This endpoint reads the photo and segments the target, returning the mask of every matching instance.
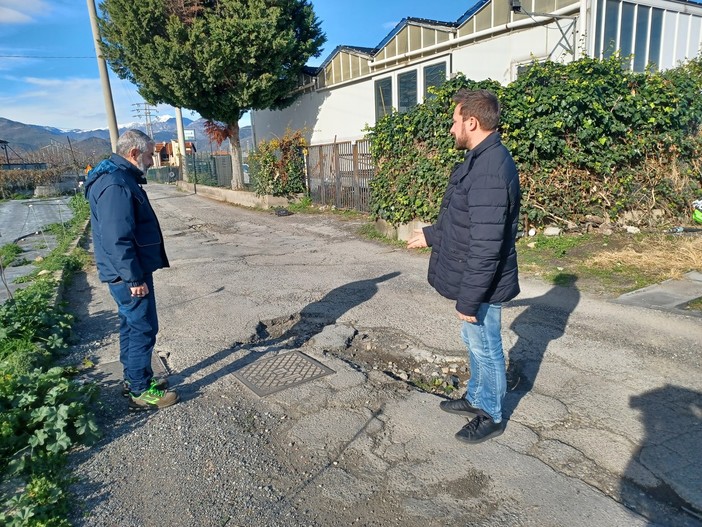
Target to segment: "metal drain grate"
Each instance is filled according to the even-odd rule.
[[[335,373],[334,371],[308,356],[298,351],[294,351],[258,360],[233,373],[236,377],[257,395],[261,397],[328,375]]]

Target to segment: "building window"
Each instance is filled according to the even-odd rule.
[[[412,107],[416,106],[417,102],[417,70],[409,71],[398,75],[398,111],[403,112],[407,111]]]
[[[609,58],[617,51],[617,35],[619,24],[619,2],[615,0],[607,0],[605,4],[606,6],[604,29],[603,54],[603,58]]]
[[[644,6],[618,0],[598,0],[597,5],[598,12],[597,17],[595,48],[595,57],[609,58],[618,50],[624,58],[633,53],[634,57],[629,67],[638,72],[644,71],[649,63],[656,70],[666,58],[672,65],[676,57],[668,57],[672,53],[673,39],[686,42],[688,29],[682,26],[676,35],[674,31],[666,31],[664,36],[663,26],[665,11],[661,9]],[[663,47],[667,42],[668,48]]]
[[[392,80],[390,77],[378,80],[375,83],[375,95],[376,117],[376,122],[392,111]]]
[[[634,22],[635,4],[623,3],[622,5],[620,31],[620,45],[621,55],[626,58],[629,58],[632,53],[633,49],[632,45],[634,32]]]
[[[439,64],[429,65],[424,68],[424,100],[431,98],[433,95],[429,93],[429,87],[439,87],[446,79],[446,63],[441,63]]]
[[[663,10],[653,7],[652,12],[650,32],[650,38],[648,52],[648,62],[657,70],[661,60],[662,35],[663,21]]]
[[[634,71],[640,72],[644,71],[647,63],[648,51],[648,32],[650,13],[651,9],[652,8],[640,5],[637,8],[636,27],[635,32],[634,63],[633,67]]]

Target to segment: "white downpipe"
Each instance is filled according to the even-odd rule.
[[[588,40],[586,37],[588,24],[587,21],[587,4],[588,0],[580,0],[578,27],[577,36],[575,44],[576,45],[575,49],[574,60],[577,60],[589,51]]]
[[[497,32],[520,28],[534,25],[554,19],[560,16],[566,16],[574,12],[578,9],[578,5],[571,5],[554,12],[546,16],[540,15],[514,22],[508,23],[502,26],[497,26],[461,37],[451,39],[447,41],[424,48],[412,51],[389,58],[376,61],[369,62],[370,68],[375,68],[389,63],[396,62],[428,52],[439,50],[496,33]],[[582,3],[587,0],[581,0],[580,9],[582,14]]]

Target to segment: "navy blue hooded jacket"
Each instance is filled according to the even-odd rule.
[[[501,141],[498,133],[494,132],[466,154],[465,160],[452,171],[436,224],[423,229],[427,244],[432,247],[428,276],[429,283],[443,296],[456,301],[456,311],[468,316],[475,316],[481,303],[500,303],[513,299],[519,292],[517,260],[515,245],[520,205],[519,176],[512,157]]]
[[[113,153],[110,158],[103,161],[89,173],[85,186],[85,194],[90,206],[95,259],[100,280],[104,282],[114,282],[121,279],[133,287],[143,283],[145,275],[161,268],[170,267],[165,251],[162,234],[157,218],[141,185],[146,183],[143,173],[127,160]]]

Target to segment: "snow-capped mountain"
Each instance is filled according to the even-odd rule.
[[[98,145],[102,144],[105,151],[110,152],[110,137],[108,128],[91,130],[63,129],[45,126],[25,124],[0,117],[0,140],[8,141],[11,148],[17,151],[22,150],[26,152],[37,150],[56,141],[67,145],[69,139],[73,143],[77,144],[89,139],[93,139],[90,143],[93,149]],[[154,116],[151,123],[151,127],[154,140],[158,142],[177,140],[177,128],[175,116]],[[227,148],[226,144],[221,147],[211,144],[204,130],[205,120],[201,118],[196,121],[183,117],[184,129],[194,131],[196,147],[201,152]],[[120,134],[130,129],[138,129],[146,132],[145,122],[130,122],[118,125]],[[243,149],[247,150],[251,142],[251,127],[242,127],[240,131],[240,137]]]

